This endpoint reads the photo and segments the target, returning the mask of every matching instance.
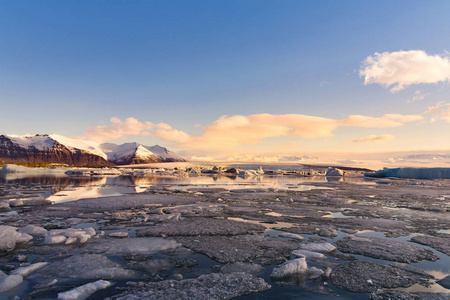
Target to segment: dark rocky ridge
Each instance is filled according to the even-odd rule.
[[[25,163],[34,164],[51,163],[66,164],[74,166],[96,166],[94,167],[114,166],[114,164],[99,156],[95,155],[83,150],[77,149],[72,150],[61,144],[56,141],[51,149],[47,150],[39,150],[33,146],[26,148],[21,147],[13,142],[11,139],[3,135],[0,135],[0,163]]]

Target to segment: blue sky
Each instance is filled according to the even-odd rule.
[[[306,138],[302,135],[282,134],[267,135],[250,145],[242,141],[229,148],[265,151],[291,143],[296,151],[325,151],[331,148],[344,151],[450,149],[450,120],[446,119],[450,93],[447,79],[412,84],[394,93],[379,80],[365,86],[360,70],[364,60],[376,53],[418,50],[447,59],[450,48],[450,2],[446,1],[117,1],[3,1],[0,5],[0,132],[20,134],[31,133],[56,133],[69,136],[84,136],[85,131],[100,126],[109,127],[111,118],[134,118],[141,122],[164,123],[191,136],[204,134],[206,126],[213,124],[222,116],[270,114],[274,115],[297,114],[342,120],[352,115],[380,117],[386,114],[422,115],[423,119],[397,126],[380,128],[338,127],[327,137]],[[187,143],[199,142],[199,138],[179,140],[139,132],[122,135],[118,132],[114,141],[120,142],[127,138],[148,144],[158,143],[177,149],[193,148]],[[348,142],[362,137],[387,135],[394,137],[378,142]],[[423,114],[433,107],[444,114]],[[192,150],[212,149],[215,145],[206,145]],[[419,94],[423,99],[411,101]]]

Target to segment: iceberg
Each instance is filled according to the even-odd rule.
[[[384,168],[383,170],[379,170],[375,172],[368,172],[364,173],[364,176],[369,177],[383,178],[390,177],[404,178],[419,179],[450,179],[450,168]]]

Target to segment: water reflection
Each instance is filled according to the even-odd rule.
[[[313,189],[329,189],[330,187],[304,184],[308,183],[327,183],[329,179],[322,176],[310,177],[288,176],[263,176],[249,177],[216,175],[210,176],[133,176],[129,175],[113,176],[73,176],[61,175],[31,176],[27,174],[0,174],[0,191],[10,199],[24,199],[31,198],[23,195],[25,190],[32,194],[34,199],[39,198],[54,202],[62,202],[82,199],[115,196],[145,192],[151,189],[158,189],[169,188],[173,190],[187,191],[198,188],[221,188],[232,191],[265,191],[269,189],[296,191],[307,191]]]

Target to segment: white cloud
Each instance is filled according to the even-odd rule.
[[[93,141],[102,142],[109,141],[115,139],[127,139],[131,136],[148,136],[152,135],[147,131],[155,128],[155,124],[148,122],[141,122],[134,118],[128,118],[123,121],[114,117],[110,119],[111,125],[101,125],[91,128],[87,129],[85,132],[86,138]]]
[[[419,50],[411,50],[409,51],[403,51],[376,53],[372,56],[369,56],[364,60],[363,65],[359,72],[361,77],[364,77],[364,84],[379,84],[387,88],[393,86],[390,90],[394,92],[402,90],[406,87],[414,84],[448,82],[450,79],[450,60],[448,56],[434,55],[428,55],[425,51]]]
[[[101,143],[106,141],[110,141],[116,139],[128,139],[132,136],[155,136],[165,140],[179,142],[185,142],[189,137],[189,135],[181,131],[174,129],[169,124],[161,123],[155,124],[151,122],[141,122],[134,118],[128,118],[122,121],[118,118],[114,117],[110,119],[111,125],[100,125],[86,130],[85,133],[86,139]]]
[[[430,94],[421,94],[423,93],[419,90],[416,90],[413,95],[412,99],[411,99],[406,102],[411,103],[413,103],[417,101],[423,100],[425,97],[429,95]]]
[[[434,106],[428,108],[428,110],[424,113],[432,115],[433,117],[432,121],[439,119],[445,120],[445,121],[450,123],[450,103],[447,103],[442,102],[438,103]]]
[[[111,118],[111,125],[103,125],[88,129],[85,133],[88,139],[100,142],[116,139],[126,139],[132,136],[154,136],[164,140],[174,142],[176,147],[187,148],[202,148],[206,149],[231,148],[246,145],[252,145],[259,144],[262,139],[281,136],[300,137],[310,139],[333,136],[333,131],[340,127],[384,128],[401,126],[407,122],[413,122],[423,118],[419,115],[410,115],[388,114],[381,117],[373,117],[357,115],[352,115],[343,120],[296,114],[275,115],[269,114],[256,114],[245,116],[241,115],[229,116],[224,116],[204,127],[202,133],[197,135],[190,135],[185,132],[175,129],[164,123],[141,122],[133,118],[129,118],[123,121],[117,118]]]
[[[381,135],[371,135],[364,137],[352,140],[349,142],[358,143],[379,143],[384,142],[388,140],[391,140],[395,138],[395,136],[388,134],[383,134]]]

